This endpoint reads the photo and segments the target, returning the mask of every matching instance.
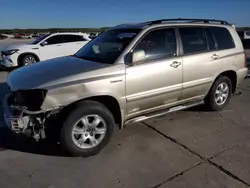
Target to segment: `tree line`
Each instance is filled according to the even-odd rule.
[[[3,34],[16,34],[14,33],[23,34],[29,34],[44,33],[48,33],[65,32],[75,32],[92,33],[97,33],[102,32],[108,29],[108,27],[105,27],[101,28],[57,28],[39,29],[17,29],[19,28],[13,29],[0,29],[0,33]]]

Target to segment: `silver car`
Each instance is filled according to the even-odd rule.
[[[16,70],[9,75],[7,82],[11,92],[4,98],[5,119],[9,128],[16,133],[23,133],[28,129],[32,129],[32,136],[37,140],[45,138],[48,128],[55,128],[60,137],[60,144],[73,155],[85,157],[96,154],[108,143],[116,127],[122,128],[124,124],[137,122],[165,114],[203,104],[213,110],[221,110],[227,105],[238,84],[243,81],[247,74],[246,59],[241,41],[234,27],[225,21],[196,19],[167,19],[135,24],[125,24],[114,27],[101,34],[90,42],[74,55],[45,61],[41,63],[33,64]],[[50,122],[57,122],[58,126]]]

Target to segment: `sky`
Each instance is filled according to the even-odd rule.
[[[250,0],[0,0],[0,29],[25,28],[88,28],[110,27],[122,23],[148,21],[149,20],[168,18],[209,18],[225,20],[238,26],[250,26]]]

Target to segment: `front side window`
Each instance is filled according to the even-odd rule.
[[[249,36],[250,36],[250,31],[246,31],[246,35]]]
[[[235,45],[232,37],[230,33],[227,28],[221,27],[211,27],[212,31],[217,43],[218,47],[219,50],[230,49],[235,47]]]
[[[55,35],[57,36],[53,36],[47,39],[46,41],[48,44],[49,45],[57,44],[64,43],[65,39],[65,36],[63,35]]]
[[[177,55],[177,47],[176,43],[175,30],[172,28],[168,28],[164,29],[159,29],[152,31],[145,36],[138,44],[135,48],[134,51],[139,50],[144,50],[146,57],[146,61],[150,60],[154,60],[164,58],[173,57]]]
[[[76,57],[87,60],[96,62],[112,64],[114,63],[124,50],[133,39],[141,30],[139,29],[112,29],[114,30],[109,30],[103,33],[89,42],[81,49],[75,54]]]
[[[205,33],[205,29],[200,27],[182,27],[184,28],[179,28],[179,30],[181,37],[183,49],[184,54],[186,54],[204,52],[208,50],[208,46]]]

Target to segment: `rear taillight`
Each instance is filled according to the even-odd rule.
[[[246,69],[247,67],[247,57],[246,53],[244,53],[245,57],[245,65],[244,63]]]

